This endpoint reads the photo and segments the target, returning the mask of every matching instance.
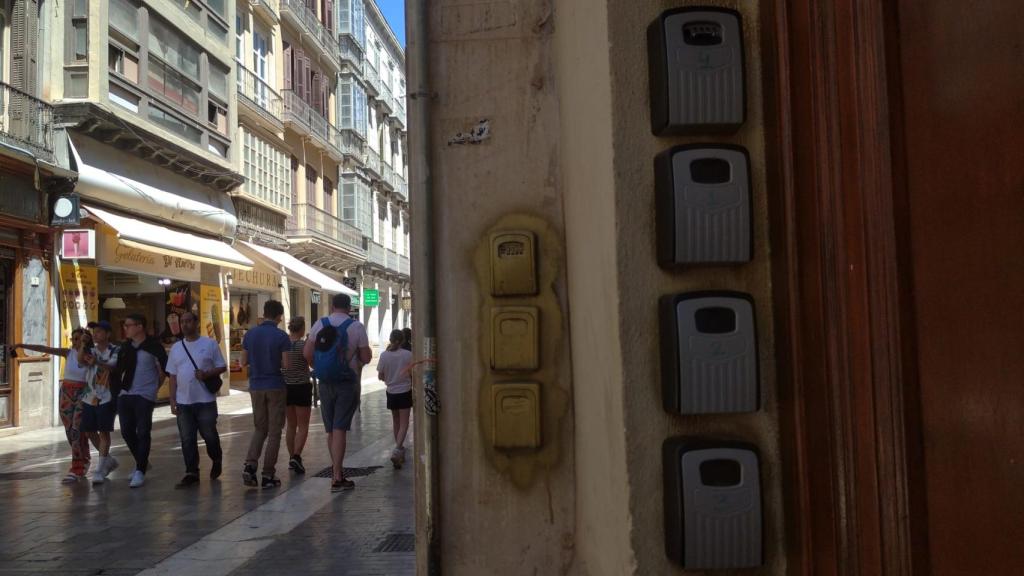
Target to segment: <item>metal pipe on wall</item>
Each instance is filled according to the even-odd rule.
[[[406,0],[407,71],[409,126],[410,203],[412,211],[412,241],[413,329],[417,362],[422,366],[415,420],[415,439],[417,490],[417,573],[432,576],[441,574],[441,554],[439,424],[440,406],[436,381],[436,366],[437,352],[433,199],[431,165],[430,114],[431,95],[429,79],[428,30],[428,16],[429,0]]]

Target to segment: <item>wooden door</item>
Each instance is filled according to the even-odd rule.
[[[1024,574],[1024,48],[1024,2],[1013,0],[966,2],[959,0],[899,0],[897,12],[898,86],[902,99],[894,107],[894,130],[903,134],[894,169],[905,182],[906,261],[901,272],[910,285],[915,346],[907,361],[914,363],[920,395],[920,432],[923,443],[924,487],[926,521],[928,562],[933,575]]]

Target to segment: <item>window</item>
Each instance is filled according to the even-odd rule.
[[[292,176],[287,155],[250,131],[242,125],[243,139],[243,171],[246,178],[245,190],[250,195],[264,202],[286,210],[290,210],[291,199]]]
[[[222,44],[227,44],[229,32],[228,27],[220,22],[213,18],[208,18],[206,26],[208,33],[208,35],[212,37]]]
[[[181,106],[182,110],[196,118],[199,113],[199,104],[201,97],[201,89],[198,84],[193,82],[171,67],[151,58],[149,65],[149,88],[173,103]]]
[[[164,62],[189,78],[197,82],[199,81],[199,49],[194,45],[180,36],[166,24],[150,15],[150,23],[149,48],[151,56],[156,56]]]
[[[184,138],[197,144],[201,142],[202,137],[202,133],[199,129],[154,105],[149,105],[149,118],[155,123]]]
[[[361,230],[364,236],[371,237],[373,228],[371,221],[372,211],[371,200],[371,193],[368,183],[354,173],[342,173],[341,192],[339,199],[339,215],[343,221]]]
[[[306,203],[313,205],[316,205],[316,192],[317,172],[311,165],[306,165]]]
[[[366,45],[364,12],[364,8],[362,0],[347,0],[352,2],[352,36],[360,46]]]
[[[111,0],[109,6],[109,25],[128,38],[133,40],[138,41],[138,8],[126,0]]]
[[[224,135],[228,135],[227,118],[227,108],[212,100],[208,101],[208,109],[207,120],[212,128]]]
[[[65,51],[65,60],[66,64],[87,63],[88,59],[88,0],[71,0],[65,4],[67,13],[69,33]]]
[[[210,93],[216,96],[221,100],[227,102],[228,96],[229,70],[217,64],[210,62],[209,67],[209,87]]]
[[[244,66],[243,46],[244,44],[244,31],[242,15],[241,13],[236,13],[236,30],[235,53],[235,59]]]
[[[115,72],[133,83],[137,84],[139,70],[138,57],[127,49],[110,42],[108,52],[108,68],[111,72]]]

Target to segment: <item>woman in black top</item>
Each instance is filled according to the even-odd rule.
[[[303,355],[306,329],[304,317],[293,317],[288,324],[288,328],[291,346],[288,352],[288,361],[282,369],[286,385],[286,445],[290,456],[289,468],[299,474],[303,474],[305,470],[301,456],[308,434],[312,403],[313,386],[311,382],[309,367]]]

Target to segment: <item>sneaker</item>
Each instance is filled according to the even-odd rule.
[[[398,448],[394,448],[391,453],[390,459],[395,469],[400,469],[404,461],[404,452]]]
[[[222,472],[222,461],[214,461],[211,466],[210,477],[212,479],[218,479]]]
[[[289,468],[298,474],[304,474],[306,470],[302,462],[301,455],[293,455],[289,462]]]
[[[346,478],[341,478],[343,479],[333,481],[331,487],[331,492],[339,492],[345,490],[352,490],[355,486],[354,482]]]
[[[175,488],[186,488],[198,484],[200,481],[198,474],[186,474],[175,486]]]
[[[106,463],[106,458],[100,456],[100,461],[98,465],[94,471],[92,477],[92,482],[94,485],[101,484],[105,481],[106,477],[105,471]]]
[[[258,486],[258,482],[256,476],[257,471],[255,466],[250,464],[245,464],[243,470],[242,479],[243,477],[243,484],[247,486]]]
[[[69,473],[61,479],[62,484],[74,484],[85,478],[85,475],[80,475],[73,473]]]
[[[119,463],[115,456],[108,456],[105,461],[105,465],[103,468],[103,472],[104,478],[108,477],[110,473],[119,468]]]
[[[281,486],[281,481],[279,478],[270,476],[262,476],[262,488],[275,488]]]
[[[129,485],[130,488],[135,488],[140,487],[144,484],[145,480],[145,474],[140,470],[136,470],[132,473]]]

